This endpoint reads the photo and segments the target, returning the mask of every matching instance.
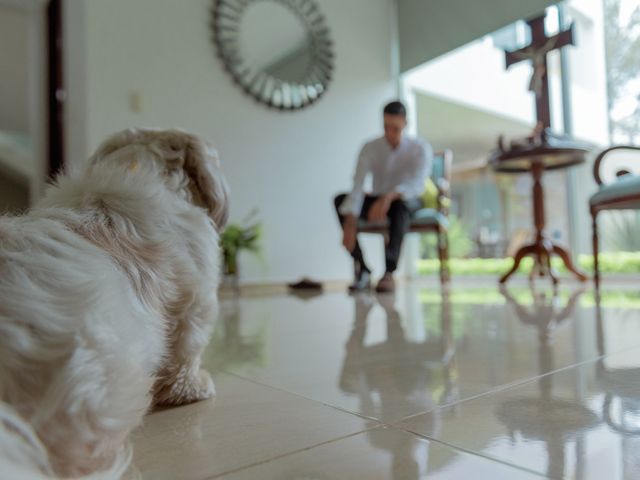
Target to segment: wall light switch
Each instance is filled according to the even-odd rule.
[[[129,107],[132,112],[137,113],[142,113],[142,94],[138,91],[132,91],[129,95]]]

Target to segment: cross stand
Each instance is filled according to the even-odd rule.
[[[506,68],[525,59],[533,62],[533,74],[529,88],[535,93],[536,101],[537,125],[533,135],[520,144],[512,143],[509,149],[505,149],[501,138],[498,149],[492,152],[490,162],[496,172],[517,173],[531,172],[533,179],[532,199],[535,230],[535,238],[533,242],[522,247],[515,253],[513,267],[499,281],[503,284],[518,269],[523,258],[530,255],[535,259],[531,277],[537,273],[541,276],[548,274],[555,286],[559,280],[551,265],[551,258],[553,254],[560,256],[567,269],[581,281],[586,281],[587,277],[575,267],[568,252],[563,248],[552,241],[544,232],[545,226],[544,192],[542,184],[543,171],[570,167],[584,162],[589,149],[567,138],[554,135],[550,130],[551,123],[547,66],[547,53],[573,43],[573,27],[549,38],[545,35],[544,15],[527,22],[531,30],[532,41],[530,45],[514,52],[506,52]]]
[[[512,52],[505,52],[506,68],[523,61],[533,61],[533,75],[528,89],[536,94],[536,111],[538,123],[544,128],[549,128],[551,124],[547,62],[547,54],[554,50],[557,50],[569,45],[574,45],[573,30],[573,24],[569,29],[550,37],[545,36],[545,14],[528,21],[527,23],[530,28],[532,41],[530,45]]]

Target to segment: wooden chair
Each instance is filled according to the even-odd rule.
[[[438,238],[438,253],[440,264],[440,281],[444,284],[450,280],[448,238],[450,193],[451,171],[453,154],[449,149],[444,151],[434,154],[432,172],[431,177],[438,190],[436,208],[424,208],[417,211],[413,216],[410,232],[421,233],[431,232],[436,234]],[[360,219],[358,226],[358,233],[380,234],[387,235],[388,223],[372,223]]]
[[[597,223],[597,215],[604,210],[621,210],[640,209],[640,147],[622,145],[608,148],[601,152],[596,159],[593,172],[595,180],[599,187],[599,191],[590,198],[590,212],[592,217],[594,269],[594,278],[597,286],[599,285],[600,277],[598,256],[599,250],[599,241]],[[611,164],[608,172],[602,171],[602,166],[605,160]],[[635,168],[632,168],[634,162],[636,162]]]

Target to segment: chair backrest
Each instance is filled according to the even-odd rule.
[[[451,175],[453,154],[451,150],[447,149],[442,151],[434,153],[431,177],[435,184],[438,185],[438,180],[443,179],[450,183],[451,179]]]
[[[620,145],[612,147],[606,149],[599,154],[594,163],[594,179],[599,185],[612,183],[621,175],[630,174],[640,175],[640,147],[628,145]]]

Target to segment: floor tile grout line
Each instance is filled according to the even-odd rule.
[[[639,348],[637,345],[612,352],[547,372],[543,374],[501,385],[493,389],[464,399],[459,401],[439,406],[432,409],[389,422],[387,422],[320,401],[280,387],[261,382],[227,370],[219,370],[218,372],[264,387],[294,396],[329,408],[336,411],[372,422],[376,424],[368,428],[346,435],[337,437],[306,447],[284,453],[268,459],[243,466],[205,478],[215,479],[247,469],[268,463],[325,445],[343,440],[380,428],[388,428],[398,430],[425,440],[439,444],[458,451],[500,464],[547,479],[546,475],[512,463],[439,439],[418,433],[399,424],[439,410],[445,410],[455,406],[491,395],[499,394],[509,390],[519,388],[533,383],[545,377],[594,363],[603,359],[623,353],[627,351]]]
[[[487,455],[475,450],[473,450],[432,437],[401,427],[393,426],[393,428],[401,430],[405,432],[416,436],[422,439],[442,445],[453,450],[461,452],[493,462],[501,464],[517,470],[522,471],[544,478],[549,478],[545,475],[520,465],[512,463]]]
[[[640,345],[636,346],[630,346],[614,352],[607,353],[569,365],[532,377],[526,379],[518,380],[501,385],[489,391],[472,396],[456,402],[438,406],[432,409],[419,414],[409,416],[400,420],[400,422],[408,420],[424,414],[433,412],[440,409],[447,409],[469,401],[478,399],[485,396],[502,393],[510,389],[519,388],[551,375],[564,372],[571,369],[588,365],[635,349],[640,349]]]
[[[420,416],[440,410],[449,409],[456,406],[491,395],[500,394],[506,391],[522,387],[549,376],[569,370],[577,367],[581,367],[598,361],[609,356],[609,354],[596,357],[550,371],[540,375],[521,380],[518,380],[501,385],[491,390],[468,397],[456,402],[440,405],[426,411],[404,417],[394,422],[392,425],[396,426],[396,422],[403,422],[414,419]],[[625,349],[610,355],[614,355],[629,350]]]
[[[435,411],[440,410],[448,409],[452,407],[490,395],[499,394],[511,389],[519,388],[551,375],[569,370],[573,368],[587,365],[609,357],[623,353],[640,347],[640,345],[624,348],[616,352],[612,352],[579,362],[562,367],[536,376],[518,380],[500,385],[487,391],[468,397],[456,402],[435,406],[434,408],[420,412],[389,422],[357,412],[351,411],[338,406],[323,402],[289,390],[283,387],[273,385],[247,377],[237,373],[226,370],[219,370],[213,373],[222,373],[255,384],[295,396],[324,406],[332,409],[370,421],[376,422],[381,426],[387,426],[396,427],[398,423],[404,422]]]
[[[382,427],[383,426],[376,426],[369,428],[346,435],[337,437],[306,447],[287,452],[265,460],[260,461],[240,467],[232,469],[222,473],[216,474],[211,477],[206,477],[206,480],[211,480],[233,474],[238,472],[283,459],[284,458],[330,444],[351,438]]]
[[[544,475],[524,467],[485,455],[480,452],[475,451],[424,435],[418,433],[410,430],[387,424],[383,424],[350,434],[338,437],[306,447],[284,453],[268,459],[250,464],[223,472],[210,477],[206,477],[206,480],[212,480],[216,479],[273,462],[304,452],[361,435],[374,430],[381,429],[399,431],[426,441],[438,444],[455,451],[464,453],[493,463],[497,463],[511,468],[544,478],[549,478]]]
[[[525,385],[545,376],[584,364],[591,363],[591,361],[586,361],[562,368],[516,384],[507,384],[504,388],[495,390],[466,399],[456,403],[438,407],[422,413],[403,418],[393,422],[387,422],[367,416],[316,400],[280,387],[268,384],[228,371],[219,372],[256,385],[285,393],[343,413],[377,423],[375,426],[347,435],[331,439],[314,445],[289,452],[258,462],[250,464],[209,477],[205,480],[211,480],[215,479],[284,458],[325,445],[349,438],[380,428],[401,431],[425,440],[434,442],[457,451],[463,452],[489,461],[498,463],[545,478],[545,476],[526,468],[484,455],[481,453],[415,432],[397,424],[400,422],[441,409],[449,408],[458,404],[496,392],[502,391],[518,385]],[[593,360],[594,362],[604,356],[600,356]]]
[[[379,419],[362,414],[358,412],[353,412],[337,406],[329,404],[319,400],[314,399],[298,393],[290,391],[281,387],[268,384],[227,371],[221,371],[223,373],[251,383],[285,393],[326,407],[337,411],[369,421],[377,423],[375,427],[388,425]]]
[[[565,366],[537,376],[504,384],[497,387],[486,392],[471,396],[457,402],[437,406],[432,409],[424,411],[391,421],[386,421],[357,412],[350,411],[338,406],[329,404],[286,389],[282,387],[272,385],[226,370],[220,370],[219,372],[260,386],[265,387],[304,399],[340,412],[360,418],[365,420],[374,422],[381,426],[406,429],[399,424],[436,411],[449,409],[467,402],[476,400],[490,395],[499,394],[509,390],[525,386],[548,376],[575,368],[593,363],[612,355],[616,355],[631,349],[640,347],[629,347],[619,351],[608,354],[598,356],[588,360]]]
[[[396,420],[388,421],[365,415],[359,412],[354,412],[341,407],[308,397],[299,393],[294,392],[282,387],[269,384],[230,371],[224,370],[218,372],[223,373],[251,383],[286,393],[339,411],[348,414],[353,415],[366,420],[376,422],[384,426],[396,426],[396,422],[403,422],[433,412],[450,408],[472,400],[475,400],[485,396],[503,392],[512,388],[523,386],[552,374],[558,373],[571,368],[594,362],[604,357],[603,355],[595,358],[563,367],[537,376],[511,382],[500,385],[490,390],[468,397],[456,402],[436,406],[429,410],[423,411],[400,418]]]

